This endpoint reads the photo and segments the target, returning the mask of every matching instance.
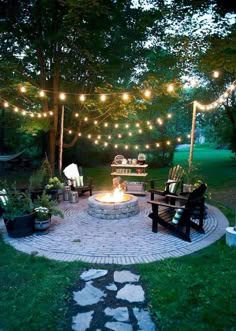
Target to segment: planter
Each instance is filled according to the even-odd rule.
[[[18,238],[28,236],[33,234],[34,232],[34,227],[35,213],[31,213],[23,216],[16,217],[12,220],[8,219],[4,219],[4,222],[9,236],[14,238]]]
[[[46,194],[50,196],[52,200],[53,200],[57,201],[58,199],[58,189],[48,189],[50,190],[46,190]]]
[[[43,220],[35,219],[34,223],[34,227],[36,231],[43,231],[47,230],[50,226],[51,222],[51,218],[50,218],[46,220]]]
[[[38,198],[37,197],[42,195],[44,190],[42,189],[34,189],[36,190],[32,190],[31,189],[30,194],[32,201],[34,201]]]
[[[188,193],[192,192],[193,189],[191,184],[183,184],[183,193]]]

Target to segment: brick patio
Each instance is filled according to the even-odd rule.
[[[87,210],[87,196],[80,197],[78,204],[73,204],[66,202],[61,202],[60,207],[64,210],[65,214],[64,220],[56,217],[52,217],[52,224],[47,234],[40,234],[36,233],[28,237],[15,239],[8,237],[2,220],[0,223],[0,231],[2,232],[4,241],[18,250],[30,254],[35,254],[59,261],[74,261],[78,260],[86,262],[102,264],[117,264],[126,265],[140,263],[148,263],[170,257],[177,257],[193,253],[213,243],[224,235],[228,222],[225,216],[215,207],[208,205],[208,217],[205,221],[205,234],[199,234],[195,230],[191,230],[191,243],[182,240],[172,235],[165,229],[160,226],[158,234],[151,231],[151,220],[148,216],[150,209],[150,205],[146,203],[149,196],[139,198],[140,213],[135,216],[118,220],[103,220],[88,215]]]

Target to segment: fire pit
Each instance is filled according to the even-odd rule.
[[[124,218],[131,217],[138,214],[139,212],[138,198],[132,195],[124,193],[119,191],[115,191],[112,193],[102,193],[96,194],[88,198],[88,208],[87,213],[92,216],[103,219],[120,219]]]

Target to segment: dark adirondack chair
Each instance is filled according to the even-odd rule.
[[[207,184],[202,184],[187,196],[183,196],[179,195],[178,196],[170,195],[171,199],[171,204],[161,201],[148,201],[148,203],[152,204],[152,212],[148,215],[152,220],[152,231],[157,233],[158,229],[158,224],[159,224],[168,229],[172,233],[182,239],[191,242],[190,233],[190,227],[196,230],[200,233],[204,233],[203,225],[205,214],[205,201],[204,194],[207,188]],[[172,203],[175,199],[175,204]],[[176,203],[178,201],[178,206]]]
[[[156,182],[159,181],[159,182],[164,180],[164,179],[152,179],[148,182],[150,182],[150,187],[149,191],[151,194],[149,199],[154,200],[155,196],[155,194],[161,196],[165,196],[169,194],[176,194],[178,190],[182,185],[182,182],[184,173],[184,169],[179,165],[178,165],[171,168],[170,168],[167,181],[166,178],[165,181],[164,189],[160,189],[155,187]]]

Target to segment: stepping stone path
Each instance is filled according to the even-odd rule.
[[[152,320],[148,309],[144,291],[142,287],[139,283],[140,276],[127,270],[117,271],[112,271],[101,269],[90,269],[80,274],[80,285],[78,290],[73,292],[73,310],[74,314],[72,318],[72,330],[77,331],[103,331],[107,330],[120,331],[157,331],[156,327]]]

